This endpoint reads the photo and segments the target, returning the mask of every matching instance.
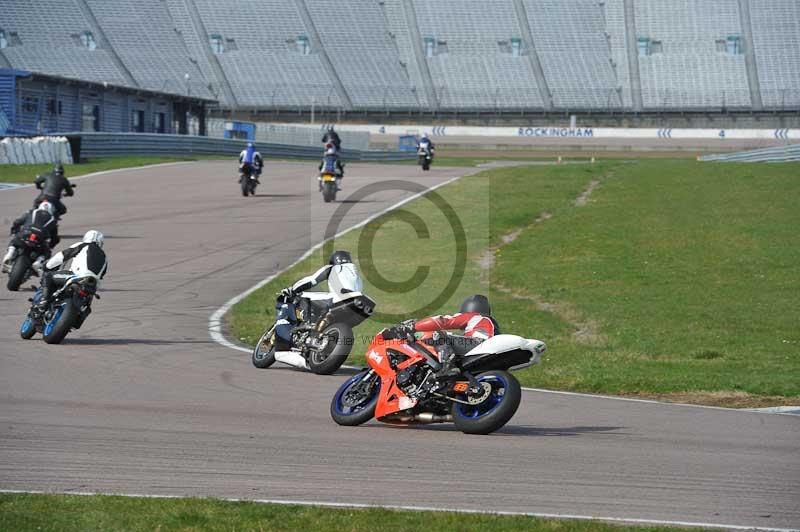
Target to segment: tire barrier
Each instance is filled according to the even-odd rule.
[[[42,136],[33,138],[15,137],[6,137],[0,141],[0,164],[35,164],[53,163],[72,164],[73,160],[72,151],[67,138],[62,136]]]

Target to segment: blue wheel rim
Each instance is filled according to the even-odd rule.
[[[479,419],[488,415],[494,411],[502,404],[506,397],[505,392],[508,388],[508,383],[505,378],[499,375],[491,375],[484,377],[478,377],[476,380],[480,383],[487,382],[493,387],[488,398],[482,402],[475,405],[469,405],[461,403],[457,403],[456,411],[459,416],[469,419]],[[459,398],[463,399],[467,396],[463,395]]]
[[[44,330],[44,335],[49,335],[52,331],[56,324],[57,324],[63,313],[65,305],[63,303],[55,310],[51,320],[46,322]]]
[[[347,392],[351,389],[353,385],[359,383],[363,378],[365,374],[359,374],[352,377],[342,385],[336,393],[334,402],[337,413],[346,416],[354,415],[364,410],[368,404],[372,401],[381,387],[374,385],[370,395],[366,397],[363,401],[354,406],[345,406],[343,403],[343,398]]]
[[[20,328],[20,332],[23,334],[28,334],[34,326],[33,320],[29,317],[27,317],[23,323]]]

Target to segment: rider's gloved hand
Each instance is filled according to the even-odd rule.
[[[415,332],[414,323],[413,321],[407,321],[390,328],[386,331],[388,334],[388,338],[401,339],[406,339],[410,337],[408,336],[413,336]],[[383,338],[387,338],[387,334],[385,333]]]
[[[280,293],[281,297],[288,301],[289,300],[293,299],[294,295],[294,291],[291,287],[287,287],[282,289]]]

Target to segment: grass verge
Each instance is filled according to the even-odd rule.
[[[65,171],[68,178],[76,177],[94,172],[172,162],[199,160],[209,158],[205,157],[194,158],[190,157],[156,157],[132,156],[130,157],[113,157],[92,159],[85,162],[71,165],[65,165]],[[0,182],[28,184],[33,182],[36,175],[51,171],[53,164],[23,164],[21,165],[0,165]]]
[[[103,495],[93,496],[24,494],[0,494],[0,529],[19,532],[122,531],[141,530],[174,531],[261,531],[294,530],[317,531],[341,530],[356,531],[403,531],[432,530],[447,531],[488,530],[498,531],[523,530],[557,532],[611,531],[651,532],[679,530],[673,527],[624,526],[593,521],[540,519],[531,517],[425,511],[421,512],[375,509],[336,509],[308,506],[284,505],[191,498],[169,499],[141,498]]]
[[[517,373],[524,385],[566,390],[644,396],[726,406],[764,406],[800,403],[800,311],[797,306],[800,254],[798,165],[718,165],[676,160],[639,162],[604,161],[591,165],[496,168],[456,182],[440,190],[465,228],[467,256],[465,274],[455,293],[433,311],[452,312],[464,296],[477,292],[488,292],[503,331],[546,340],[550,349],[540,366]],[[403,208],[425,220],[432,238],[422,241],[404,217],[390,214],[338,240],[335,246],[356,251],[365,278],[365,291],[379,301],[379,311],[401,313],[415,308],[431,293],[438,293],[449,277],[456,252],[447,220],[423,198]],[[233,337],[252,344],[273,317],[273,294],[326,261],[321,250],[241,302],[227,317]],[[415,290],[382,291],[373,273],[395,280],[410,279],[421,260],[432,268],[424,284]],[[372,319],[359,327],[351,362],[362,363],[365,344],[385,324]],[[364,252],[363,234],[375,234],[371,259]]]

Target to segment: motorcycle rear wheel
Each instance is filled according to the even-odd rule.
[[[358,394],[355,389],[362,381],[369,371],[365,370],[346,381],[337,391],[332,400],[330,410],[332,419],[338,424],[344,426],[355,426],[363,424],[373,418],[380,393],[380,381],[377,376],[373,375],[374,382],[368,394],[364,393]],[[356,393],[356,396],[348,398],[347,393]]]
[[[272,338],[274,331],[274,327],[268,330],[263,334],[254,348],[251,357],[251,361],[256,368],[263,369],[269,368],[271,366],[275,363],[275,347]]]
[[[241,181],[241,185],[242,195],[247,198],[249,191],[249,185],[246,177],[242,177]]]
[[[483,373],[476,376],[476,380],[481,384],[487,383],[491,388],[484,400],[472,405],[466,405],[462,403],[453,403],[452,409],[453,421],[457,428],[466,434],[489,434],[501,428],[514,416],[521,402],[521,387],[516,378],[507,371],[497,370]],[[467,401],[467,395],[459,394],[456,398]]]
[[[323,196],[324,202],[329,203],[336,200],[336,183],[328,181],[323,183]]]
[[[309,357],[308,362],[309,368],[311,372],[321,375],[329,375],[335,373],[343,364],[352,349],[353,343],[353,333],[352,329],[349,325],[342,323],[334,323],[323,331],[322,336],[329,336],[329,342],[335,342],[333,348],[327,353],[316,353]]]
[[[32,264],[29,256],[23,253],[18,256],[11,270],[7,284],[8,291],[18,291],[25,279]]]
[[[51,344],[60,344],[73,327],[73,325],[79,317],[79,310],[71,302],[67,302],[64,306],[63,310],[57,318],[57,320],[50,328],[46,322],[45,324],[43,338],[46,343]]]

